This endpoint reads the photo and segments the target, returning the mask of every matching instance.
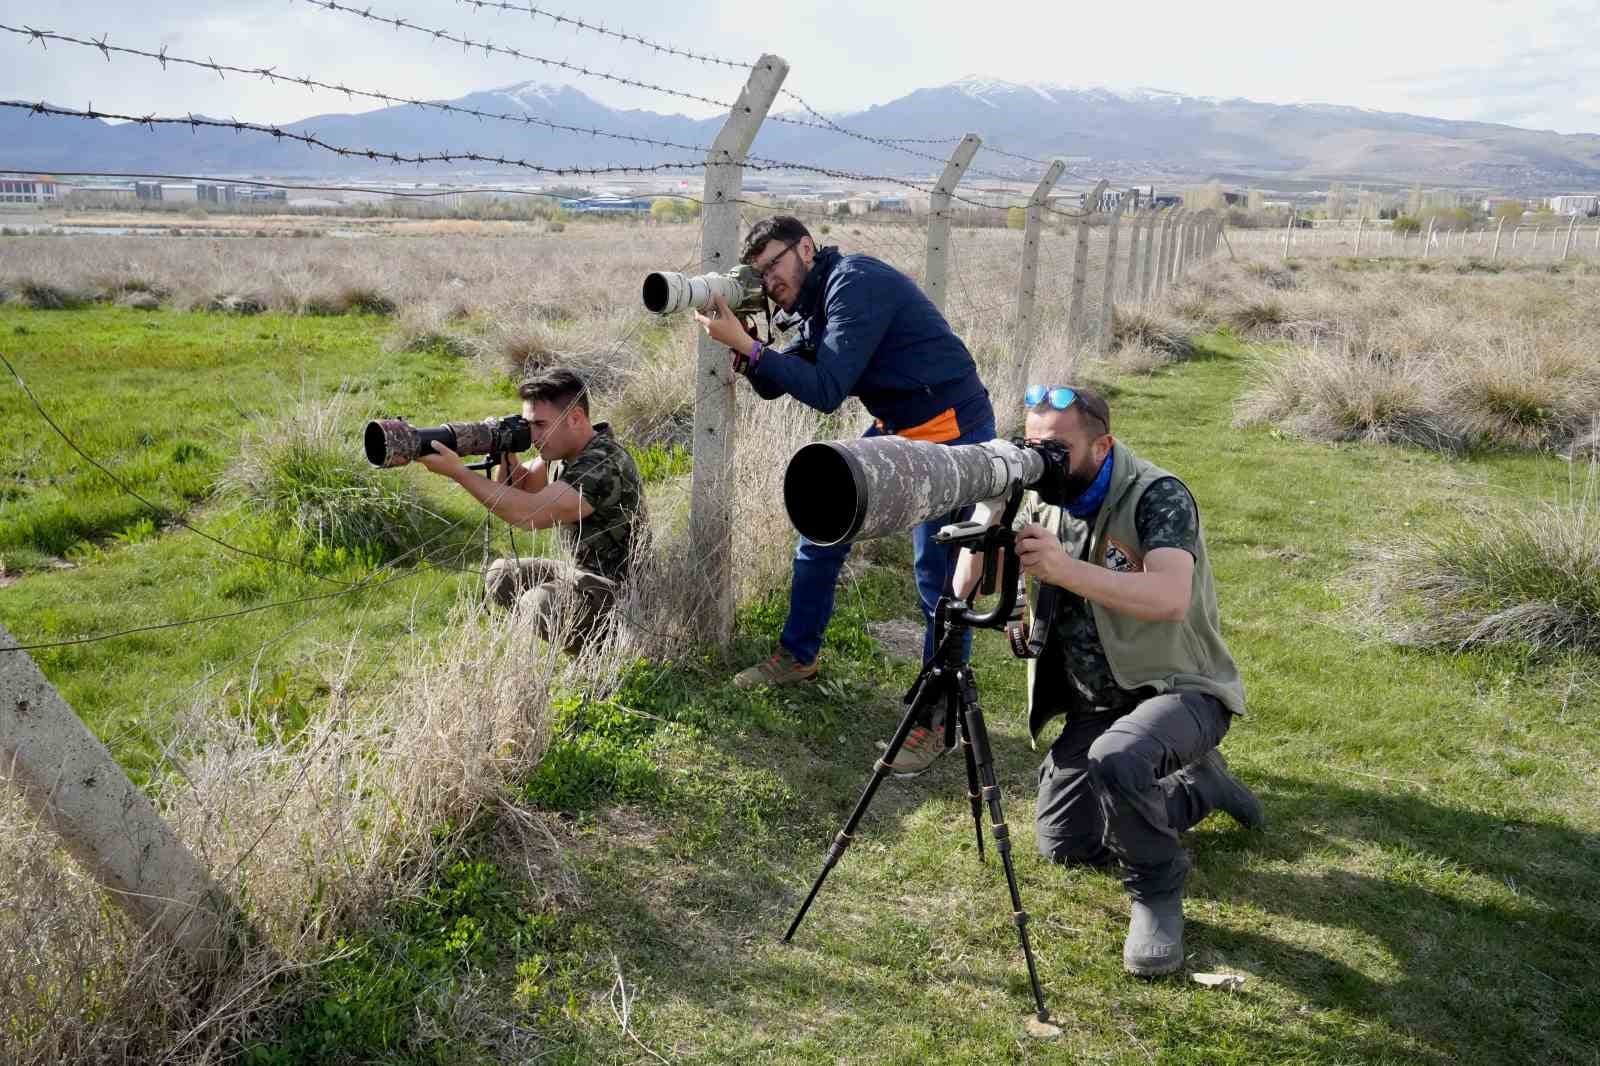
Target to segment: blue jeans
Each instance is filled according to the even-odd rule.
[[[825,547],[801,537],[794,559],[790,608],[779,643],[800,663],[811,663],[818,658],[825,629],[833,612],[836,582],[853,545],[849,543]],[[924,663],[933,655],[933,614],[939,599],[949,592],[959,551],[933,542],[934,536],[943,525],[970,518],[973,509],[969,507],[930,519],[913,528],[914,568],[920,603],[927,623],[923,652]],[[949,444],[984,443],[995,438],[995,426],[992,416]],[[970,656],[971,630],[963,638],[962,661]],[[875,425],[864,434],[867,438],[881,434]]]

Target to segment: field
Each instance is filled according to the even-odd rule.
[[[67,437],[155,507],[137,501],[62,441],[13,379],[0,389],[0,622],[24,645],[225,614],[207,622],[34,651],[32,656],[249,911],[262,939],[237,972],[210,990],[126,927],[7,794],[0,802],[0,953],[0,1056],[10,1061],[622,1062],[1593,1063],[1600,1040],[1589,955],[1600,940],[1600,536],[1595,329],[1600,275],[1584,264],[1435,265],[1276,254],[1206,265],[1156,304],[1118,306],[1118,350],[1102,362],[1060,341],[1071,238],[1051,232],[1041,262],[1042,342],[1034,374],[1102,382],[1120,439],[1188,479],[1200,503],[1229,641],[1251,699],[1222,750],[1267,804],[1268,829],[1246,834],[1219,815],[1190,835],[1189,970],[1243,974],[1240,992],[1126,978],[1119,968],[1127,905],[1116,880],[1042,861],[1028,831],[1036,764],[1021,719],[1022,671],[993,633],[978,638],[977,665],[1044,985],[1060,1037],[1026,1036],[1027,986],[998,865],[977,863],[959,764],[886,788],[791,946],[778,941],[864,781],[915,669],[902,650],[916,613],[907,542],[895,537],[857,550],[824,651],[824,681],[797,693],[747,695],[728,678],[770,647],[783,619],[790,535],[777,497],[783,457],[800,441],[860,430],[860,410],[825,417],[741,396],[737,515],[738,632],[731,647],[695,647],[683,635],[696,547],[683,541],[693,328],[636,310],[638,275],[697,261],[696,227],[530,223],[501,233],[259,238],[0,238],[0,350]],[[484,559],[513,550],[506,529],[424,471],[364,472],[353,433],[378,413],[429,421],[504,413],[522,368],[556,361],[580,366],[647,473],[657,543],[614,649],[566,663],[473,606]],[[959,230],[950,310],[982,364],[1004,426],[1018,406],[1008,343],[1017,233]],[[918,230],[841,224],[828,237],[919,269]],[[521,533],[516,552],[549,549]]]

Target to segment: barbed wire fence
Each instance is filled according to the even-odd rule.
[[[27,47],[63,47],[100,56],[242,77],[486,123],[509,123],[611,143],[647,158],[578,165],[457,147],[429,150],[344,144],[307,129],[201,116],[139,114],[36,102],[0,101],[38,120],[122,121],[153,131],[161,127],[217,130],[294,144],[352,162],[393,167],[468,163],[547,178],[700,175],[702,193],[661,192],[699,205],[701,234],[682,267],[700,272],[729,270],[738,262],[740,233],[752,217],[779,209],[798,215],[823,243],[883,259],[921,283],[974,351],[1000,407],[1014,408],[1031,365],[1086,350],[1108,350],[1113,306],[1156,298],[1194,263],[1214,253],[1221,222],[1214,213],[1132,212],[1061,160],[1035,158],[985,144],[976,132],[940,138],[880,138],[832,120],[784,84],[790,69],[777,55],[741,62],[660,42],[639,34],[508,0],[457,0],[475,13],[518,14],[673,58],[741,73],[747,78],[734,100],[655,83],[332,0],[303,0],[313,8],[487,56],[500,56],[728,112],[712,145],[556,122],[525,113],[495,112],[263,67],[110,43],[109,38],[0,23],[0,30]],[[696,558],[659,578],[692,587],[695,609],[670,620],[631,599],[623,622],[672,641],[729,639],[737,596],[736,561],[754,553],[751,538],[771,539],[774,512],[740,513],[753,500],[779,498],[780,455],[740,448],[743,435],[768,449],[795,445],[843,422],[796,410],[779,424],[735,383],[726,351],[697,334],[687,397],[693,462],[687,537]],[[931,174],[875,174],[749,154],[756,135],[765,122],[795,125],[887,149]],[[422,574],[467,572],[462,544],[453,559],[428,559],[426,541],[338,590],[250,607],[249,614],[314,602],[331,611],[343,598]],[[561,197],[547,192],[482,185],[423,191],[352,182],[280,183],[256,179],[214,179],[258,187],[358,192],[415,201],[467,192]],[[746,172],[803,174],[880,191],[783,201],[745,188]],[[20,636],[0,647],[0,661],[23,661],[31,650],[117,639],[139,632],[201,625],[246,613],[240,610],[40,641]],[[79,856],[120,901],[140,876],[110,847]],[[202,679],[267,652],[309,618],[267,636]],[[208,889],[204,878],[183,883],[176,903],[194,913]],[[631,347],[643,325],[637,317],[616,333],[608,349],[613,358]],[[1050,191],[1063,175],[1095,185],[1079,202]],[[170,916],[134,906],[133,918],[148,928],[164,926]],[[16,759],[47,758],[52,750],[3,742]],[[979,151],[1001,160],[1006,171],[971,168]],[[779,99],[794,102],[805,116],[772,113]],[[192,526],[224,549],[245,550]],[[459,530],[459,520],[436,534],[440,539]],[[865,420],[854,408],[843,419]],[[294,563],[262,556],[267,565]],[[99,767],[118,774],[114,760]]]

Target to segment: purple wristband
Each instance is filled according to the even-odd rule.
[[[747,357],[752,368],[758,363],[764,349],[763,345],[759,339],[754,339],[750,351]]]

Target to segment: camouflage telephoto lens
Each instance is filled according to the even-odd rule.
[[[452,422],[436,427],[414,427],[402,419],[381,419],[368,422],[364,434],[364,449],[369,463],[381,469],[405,465],[432,451],[432,443],[437,440],[460,456],[518,453],[528,450],[532,444],[530,425],[519,415],[511,415],[474,422]]]
[[[972,445],[943,445],[887,435],[843,441],[817,442],[803,446],[790,459],[784,478],[784,503],[792,525],[810,541],[825,546],[905,531],[928,519],[1005,494],[1018,485],[1027,486],[1037,482],[1045,470],[1045,460],[1036,449],[999,439]]]

